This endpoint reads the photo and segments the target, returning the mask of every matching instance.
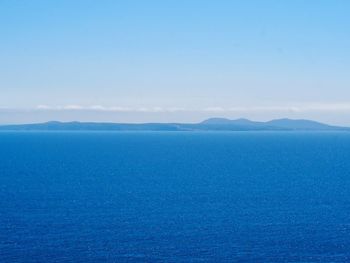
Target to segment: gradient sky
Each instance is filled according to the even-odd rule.
[[[54,0],[50,1],[1,0],[0,8],[0,123],[37,122],[51,120],[63,120],[130,122],[174,121],[191,122],[214,116],[234,118],[244,117],[259,120],[285,117],[296,118],[307,118],[335,124],[350,125],[350,0],[191,0],[98,0]]]

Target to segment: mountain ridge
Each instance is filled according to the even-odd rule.
[[[0,131],[328,131],[326,130],[333,131],[339,130],[344,131],[350,131],[350,127],[346,127],[334,126],[315,121],[303,119],[287,119],[289,118],[276,119],[264,122],[254,121],[242,118],[233,120],[225,118],[210,118],[198,123],[142,123],[138,124],[132,123],[93,122],[83,122],[75,121],[69,122],[51,121],[42,123],[26,124],[0,125]]]

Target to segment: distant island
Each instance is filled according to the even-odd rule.
[[[143,123],[139,124],[123,123],[110,123],[88,122],[62,122],[54,121],[42,123],[30,124],[6,125],[0,126],[0,131],[350,131],[350,127],[342,127],[329,125],[314,121],[308,120],[278,119],[265,122],[259,122],[246,119],[240,119],[232,120],[224,118],[211,118],[198,123],[191,124],[187,123]]]

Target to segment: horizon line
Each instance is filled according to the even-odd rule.
[[[285,117],[279,118],[275,118],[264,121],[255,120],[248,118],[241,117],[232,119],[224,117],[220,117],[216,116],[218,117],[213,117],[205,118],[201,121],[193,122],[158,122],[160,121],[154,122],[151,121],[147,122],[125,122],[103,121],[82,121],[76,120],[68,121],[52,120],[40,122],[31,122],[11,124],[0,124],[0,126],[13,126],[43,124],[57,123],[58,124],[70,124],[74,123],[81,124],[123,124],[133,125],[152,124],[201,124],[207,121],[213,120],[232,121],[232,122],[239,121],[245,121],[253,123],[259,123],[263,124],[275,121],[304,121],[316,123],[325,125],[333,127],[337,127],[350,128],[350,126],[343,126],[328,124],[328,123],[306,118],[291,118]]]

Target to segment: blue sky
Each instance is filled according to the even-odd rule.
[[[287,1],[271,0],[164,0],[92,1],[86,0],[36,1],[5,0],[0,2],[0,123],[34,122],[52,120],[112,121],[119,122],[176,121],[191,122],[214,116],[234,118],[244,117],[261,120],[284,117],[297,118],[308,118],[338,124],[350,125],[350,2],[346,0],[291,0]]]

